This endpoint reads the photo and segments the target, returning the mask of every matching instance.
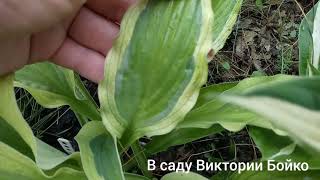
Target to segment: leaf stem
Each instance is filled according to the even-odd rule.
[[[139,140],[136,141],[136,142],[131,145],[132,150],[134,155],[135,160],[136,160],[138,166],[142,172],[144,176],[149,177],[147,178],[151,178],[153,177],[151,172],[149,171],[148,170],[147,162],[147,158],[144,152],[145,151],[141,145],[140,144]]]

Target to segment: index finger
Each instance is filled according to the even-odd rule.
[[[135,0],[88,0],[86,4],[87,7],[93,11],[111,20],[116,22],[120,22],[122,18],[126,11],[130,6],[131,5],[137,1]]]

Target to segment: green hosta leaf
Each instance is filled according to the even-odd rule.
[[[91,180],[124,180],[124,176],[122,170],[121,162],[118,154],[117,143],[115,138],[108,134],[103,125],[102,122],[93,121],[86,124],[81,130],[76,139],[79,145],[83,166],[87,176]]]
[[[84,173],[70,168],[65,167],[58,170],[57,172],[50,176],[43,173],[37,166],[34,161],[20,153],[14,149],[5,144],[0,141],[0,180],[38,180],[68,180],[72,179],[87,180],[87,179]]]
[[[211,28],[213,17],[210,0],[171,1],[167,0],[157,1],[145,0],[141,1],[128,12],[124,18],[120,35],[106,59],[105,78],[99,86],[99,97],[101,104],[101,112],[104,125],[111,134],[121,139],[122,143],[126,146],[144,135],[148,136],[161,135],[169,132],[183,119],[186,114],[195,104],[201,86],[205,83],[207,75],[207,54],[210,48],[211,36],[212,35]]]
[[[280,162],[287,162],[287,159],[291,159],[292,162],[307,162],[309,166],[309,169],[320,169],[320,161],[317,154],[310,153],[297,146],[291,139],[285,136],[280,136],[276,134],[271,130],[255,127],[250,127],[249,129],[250,137],[252,137],[255,143],[259,149],[262,154],[262,161],[273,160]]]
[[[179,173],[173,172],[175,173],[170,173],[166,175],[162,178],[160,179],[163,180],[208,180],[208,179],[198,174],[192,172],[188,173]]]
[[[224,100],[248,109],[264,117],[270,121],[274,127],[276,127],[287,133],[294,141],[303,146],[307,145],[309,147],[318,152],[320,152],[320,108],[320,78],[299,78],[279,83],[275,83],[262,86],[251,91],[242,96],[225,96]]]
[[[315,5],[309,12],[306,17],[305,17],[301,23],[299,31],[299,71],[300,75],[305,76],[309,76],[309,72],[308,65],[309,63],[313,64],[313,51],[314,53],[313,39],[312,35],[314,30],[314,20],[316,15],[317,5]],[[318,69],[318,65],[314,67]]]
[[[151,154],[155,154],[155,153],[167,150],[168,148],[173,146],[185,144],[204,137],[214,134],[222,132],[224,130],[221,126],[217,125],[213,125],[212,127],[207,129],[197,128],[186,128],[176,129],[173,131],[165,135],[157,136],[152,137],[152,141],[146,146],[147,151]]]
[[[226,41],[233,29],[233,27],[236,22],[238,15],[240,11],[243,0],[211,0],[212,2],[212,8],[215,15],[215,19],[213,25],[213,42],[212,46],[214,53],[217,53],[224,45]]]
[[[16,81],[16,86],[26,89],[37,101],[40,104],[48,108],[55,108],[60,106],[67,105],[71,106],[72,110],[76,112],[84,115],[92,120],[100,120],[100,116],[96,106],[94,102],[88,94],[83,85],[76,75],[72,71],[47,62],[44,62],[27,66],[21,70],[17,72],[15,77]]]

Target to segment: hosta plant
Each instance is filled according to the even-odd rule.
[[[303,22],[300,36],[307,36],[303,31],[306,27],[311,37],[300,39],[301,74],[313,76],[301,77],[283,75],[249,78],[239,82],[217,84],[203,88],[208,72],[207,63],[208,59],[222,48],[235,23],[242,4],[242,0],[141,0],[128,11],[123,20],[120,34],[106,58],[105,73],[104,79],[99,85],[100,108],[95,102],[82,83],[79,77],[70,70],[48,63],[30,65],[12,75],[0,78],[0,98],[1,102],[0,115],[0,179],[54,179],[127,180],[150,179],[154,177],[147,169],[146,160],[150,155],[165,150],[171,146],[183,144],[221,131],[225,129],[236,132],[246,127],[262,153],[261,163],[271,159],[280,162],[290,159],[295,162],[308,162],[310,169],[305,172],[245,172],[241,174],[228,174],[228,179],[262,179],[287,177],[291,179],[319,178],[320,162],[317,157],[320,153],[320,78],[316,76],[318,71],[319,51],[319,37],[320,9],[314,6],[315,18],[310,18],[310,12]],[[82,127],[76,138],[81,151],[70,155],[64,154],[36,138],[20,113],[14,95],[14,86],[26,89],[43,107],[52,108],[67,105],[74,111]],[[143,176],[127,173],[128,166],[123,167],[122,153],[126,152],[130,147],[134,157],[131,164],[140,168]],[[201,180],[206,178],[194,173],[183,174],[179,173],[171,173],[161,178],[165,180],[186,179]],[[138,139],[146,136],[150,138],[150,143],[142,146]],[[212,178],[224,177],[220,173]]]

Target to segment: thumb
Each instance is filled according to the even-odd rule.
[[[22,0],[0,0],[0,36],[7,36],[11,34],[15,35],[20,34],[29,34],[38,32],[48,28],[53,25],[58,23],[77,12],[85,2],[85,0]]]

